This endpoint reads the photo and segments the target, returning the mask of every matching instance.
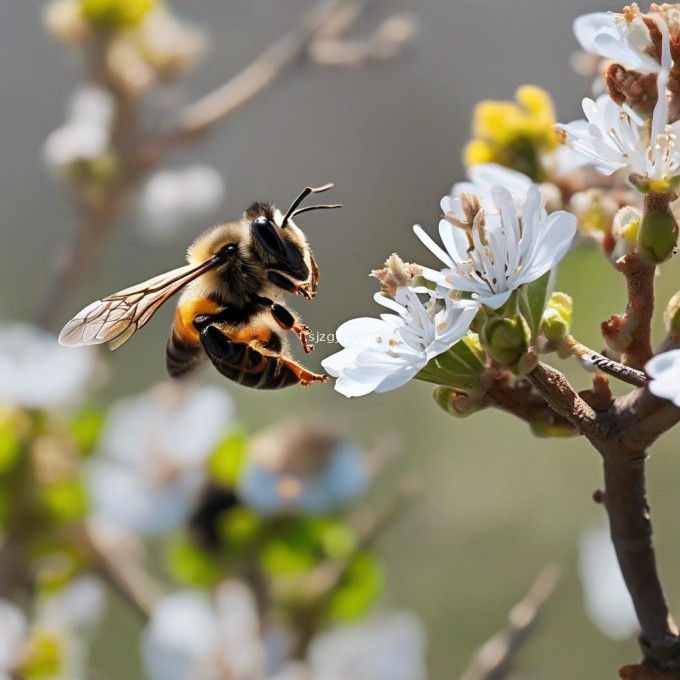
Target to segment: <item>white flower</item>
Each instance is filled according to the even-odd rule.
[[[344,627],[319,635],[312,641],[308,657],[311,678],[315,680],[425,680],[427,674],[425,662],[426,636],[422,624],[414,615],[407,612],[401,612],[382,616],[351,627]]]
[[[9,324],[0,324],[0,401],[22,407],[40,409],[76,407],[84,400],[88,386],[95,377],[97,362],[96,352],[86,348],[76,351],[60,346],[56,337],[32,325],[21,323]]]
[[[494,163],[480,163],[471,167],[469,171],[469,181],[455,183],[449,196],[445,196],[441,201],[441,209],[444,214],[452,213],[461,219],[466,219],[463,211],[461,197],[463,193],[476,195],[487,213],[498,212],[492,190],[495,186],[502,186],[510,192],[514,204],[518,209],[522,207],[526,201],[528,191],[532,184],[532,180],[527,176],[519,172]]]
[[[157,239],[171,237],[182,225],[193,217],[208,215],[220,206],[225,194],[225,184],[222,175],[215,169],[206,165],[195,164],[180,170],[158,172],[149,179],[143,192],[140,205],[143,217],[142,224],[143,233],[151,238]]]
[[[667,86],[670,69],[672,65],[668,26],[659,18],[657,22],[662,36],[661,69],[657,76],[657,99],[651,121],[642,117],[627,105],[619,106],[606,95],[602,95],[595,101],[587,98],[583,100],[583,110],[587,120],[578,120],[558,127],[566,133],[566,143],[589,160],[602,174],[609,175],[624,168],[629,174],[635,174],[651,180],[668,180],[678,173],[680,166],[680,150],[677,146],[676,136],[680,130],[680,121],[668,125],[668,109]]]
[[[649,389],[651,393],[658,397],[672,401],[676,406],[680,407],[680,350],[676,349],[658,355],[652,358],[645,366],[645,370],[652,380],[649,382]]]
[[[88,637],[92,636],[104,613],[105,601],[105,593],[101,582],[92,576],[82,576],[67,584],[57,593],[39,601],[38,606],[38,619],[42,624],[56,628],[66,628]]]
[[[583,589],[585,607],[590,618],[604,634],[613,639],[627,639],[632,637],[639,628],[637,619],[630,595],[625,585],[608,530],[604,528],[585,531],[579,539],[579,573]]]
[[[485,203],[483,225],[477,218],[467,232],[446,219],[440,220],[439,231],[445,250],[436,244],[418,224],[413,229],[420,239],[447,267],[440,271],[424,269],[423,276],[438,284],[443,289],[470,293],[474,299],[495,310],[505,304],[514,290],[539,278],[548,271],[553,270],[570,249],[576,230],[576,221],[573,215],[560,210],[547,216],[538,187],[531,185],[528,190],[521,216],[509,191],[501,187],[494,187],[491,191],[496,212],[487,212]],[[453,214],[455,219],[464,215],[461,208]]]
[[[260,635],[260,625],[254,599],[249,590],[237,581],[225,581],[217,590],[214,602],[207,594],[197,591],[182,591],[165,597],[155,607],[142,640],[142,652],[145,665],[152,680],[221,680],[226,677],[232,680],[259,680],[263,677],[264,649]]]
[[[0,641],[0,680],[10,680],[12,674],[21,659],[22,647],[28,632],[28,624],[23,612],[10,602],[4,599],[0,599]]]
[[[80,160],[93,160],[104,154],[109,145],[110,128],[114,111],[114,105],[110,95],[103,90],[92,86],[88,86],[78,91],[75,95],[71,104],[70,116],[66,124],[49,135],[44,146],[44,159],[50,167],[63,167]]]
[[[87,481],[96,519],[136,532],[148,534],[170,530],[185,520],[205,478],[204,465],[228,427],[233,411],[233,402],[225,392],[217,387],[186,388],[172,385],[165,385],[149,393],[122,400],[112,408],[99,444],[101,455],[91,464]]]
[[[370,318],[358,318],[346,322],[339,327],[336,334],[337,340],[345,349],[325,359],[321,364],[328,373],[337,378],[335,389],[347,397],[362,396],[374,391],[380,393],[395,389],[407,383],[434,357],[446,351],[467,333],[478,308],[478,304],[468,301],[436,300],[429,290],[403,287],[398,289],[394,300],[378,294],[374,300],[397,314],[382,314],[380,319]],[[429,300],[425,305],[419,298],[419,293],[429,294]]]
[[[649,30],[640,14],[628,17],[614,13],[597,12],[578,17],[573,24],[574,34],[584,50],[621,64],[628,68],[648,72],[658,72],[662,66],[649,53],[652,42]]]

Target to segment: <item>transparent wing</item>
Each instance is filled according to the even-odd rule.
[[[164,302],[197,277],[216,266],[219,262],[218,258],[212,258],[198,265],[192,264],[181,267],[93,302],[82,310],[64,326],[59,336],[59,341],[62,345],[71,346],[94,345],[108,342],[111,350],[118,348],[126,342],[133,334],[147,323]]]

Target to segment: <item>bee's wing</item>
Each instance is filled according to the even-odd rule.
[[[111,350],[118,348],[123,344],[138,330],[145,325],[165,301],[193,280],[218,264],[219,260],[214,257],[198,265],[193,264],[184,266],[108,296],[87,306],[65,325],[59,336],[59,342],[63,345],[71,346],[92,345],[108,342]]]

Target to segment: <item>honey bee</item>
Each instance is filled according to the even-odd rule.
[[[326,191],[334,185],[328,184],[318,188],[306,187],[284,215],[271,203],[253,203],[238,221],[219,225],[202,234],[188,249],[187,258],[189,264],[91,303],[65,325],[59,336],[60,343],[69,346],[94,345],[108,342],[112,350],[118,348],[147,323],[165,301],[182,289],[166,350],[166,366],[171,377],[181,377],[208,359],[222,375],[242,385],[260,389],[276,389],[298,384],[327,381],[327,376],[312,373],[291,358],[285,330],[298,335],[306,354],[313,350],[306,338],[312,331],[282,303],[286,296],[296,294],[310,300],[317,294],[319,271],[304,233],[293,223],[293,218],[307,211],[342,207],[338,205],[299,206],[309,194]]]

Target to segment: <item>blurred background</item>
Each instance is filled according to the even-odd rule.
[[[270,200],[285,207],[306,184],[336,183],[329,200],[343,202],[343,210],[300,217],[321,270],[320,291],[313,304],[293,302],[316,333],[332,333],[346,318],[377,313],[372,298],[376,285],[367,275],[392,252],[426,264],[428,255],[410,231],[415,222],[433,230],[439,218],[439,200],[464,174],[460,155],[469,135],[471,111],[480,98],[511,99],[517,86],[536,83],[552,93],[560,122],[580,117],[580,99],[590,95],[590,84],[571,70],[570,57],[577,46],[570,27],[574,17],[589,11],[622,9],[613,2],[518,0],[496,3],[479,0],[384,0],[369,7],[357,30],[369,30],[387,11],[408,10],[420,18],[420,33],[396,60],[352,71],[303,63],[198,144],[170,156],[167,168],[194,162],[211,164],[225,179],[225,194],[211,214],[186,220],[169,239],[150,239],[143,234],[145,216],[135,209],[103,252],[96,267],[60,311],[52,332],[89,301],[182,264],[186,246],[210,224],[237,217],[252,200]],[[573,439],[535,439],[525,425],[499,412],[485,412],[465,420],[454,420],[432,405],[430,386],[415,382],[396,392],[348,400],[334,392],[331,384],[264,394],[227,384],[245,429],[254,430],[282,417],[300,415],[331,417],[355,439],[369,444],[387,433],[400,436],[405,451],[378,481],[387,490],[406,474],[416,474],[424,488],[423,498],[380,539],[379,551],[388,573],[387,604],[416,611],[428,628],[430,677],[436,680],[458,676],[479,644],[503,626],[507,613],[546,564],[560,562],[565,571],[539,629],[520,657],[519,677],[551,680],[613,677],[617,667],[638,657],[635,642],[608,640],[586,617],[577,569],[578,537],[586,529],[604,524],[604,513],[590,498],[602,481],[598,457],[587,443]],[[60,258],[75,234],[74,214],[64,191],[41,160],[44,140],[64,119],[79,73],[76,57],[44,33],[39,0],[0,0],[0,315],[3,320],[31,319],[40,307]],[[298,20],[310,3],[304,0],[172,0],[173,10],[208,29],[211,47],[194,74],[168,95],[172,104],[192,101],[238,71]],[[599,322],[624,308],[624,284],[595,248],[579,247],[561,265],[557,288],[574,296],[574,336],[599,349]],[[673,610],[680,608],[680,536],[677,531],[678,433],[663,438],[654,448],[649,485],[661,572]],[[140,391],[164,378],[164,349],[173,310],[169,303],[135,339],[111,357],[112,380],[97,398],[105,404],[123,395]],[[122,606],[116,606],[95,643],[95,660],[115,678],[142,677],[132,646],[138,623]],[[658,284],[661,305],[680,287],[680,272],[672,262]],[[337,346],[321,342],[305,363],[314,370]],[[579,388],[587,388],[588,378],[571,360],[561,366]],[[207,382],[222,383],[214,370],[201,376]]]

